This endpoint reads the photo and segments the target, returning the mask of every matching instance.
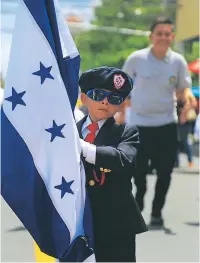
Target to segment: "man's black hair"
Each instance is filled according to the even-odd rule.
[[[173,26],[173,23],[171,19],[163,16],[159,16],[161,17],[157,17],[152,24],[150,28],[150,31],[153,32],[156,26],[160,24],[168,24]]]

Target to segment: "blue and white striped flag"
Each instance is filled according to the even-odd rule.
[[[91,216],[87,195],[85,189],[85,178],[84,169],[81,165],[79,137],[73,115],[73,111],[78,93],[78,79],[80,60],[79,54],[68,28],[55,0],[20,0],[16,18],[6,81],[3,106],[1,111],[2,131],[2,174],[1,181],[3,197],[30,233],[43,252],[62,261],[94,261],[94,255],[91,247],[93,246]]]

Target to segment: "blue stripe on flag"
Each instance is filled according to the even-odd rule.
[[[92,239],[92,234],[91,213],[89,205],[88,195],[86,195],[86,200],[75,199],[77,206],[72,202],[66,199],[58,199],[57,191],[52,191],[56,187],[51,184],[55,178],[63,179],[63,175],[70,165],[66,162],[67,154],[63,155],[61,152],[72,154],[66,151],[70,138],[66,138],[64,144],[54,144],[55,151],[51,151],[51,146],[42,142],[36,133],[45,127],[41,125],[54,115],[54,111],[50,113],[51,106],[47,102],[54,101],[54,88],[56,95],[55,118],[63,120],[57,128],[63,125],[69,128],[70,133],[76,134],[71,113],[67,112],[69,108],[65,107],[68,102],[67,95],[65,105],[65,90],[61,89],[56,93],[56,89],[60,83],[56,77],[51,75],[50,70],[57,70],[51,64],[44,66],[40,59],[41,55],[38,51],[38,48],[32,48],[32,56],[20,54],[20,59],[16,59],[20,52],[18,52],[26,39],[28,28],[23,28],[25,21],[18,19],[18,26],[19,34],[14,35],[12,44],[15,48],[11,49],[10,64],[7,77],[10,81],[6,81],[5,93],[10,94],[12,89],[12,96],[6,94],[5,107],[1,112],[2,128],[2,196],[19,218],[38,244],[41,250],[47,254],[65,261],[83,261],[90,256],[93,252],[88,246],[87,241],[79,235],[86,235]],[[78,77],[80,65],[80,56],[63,58],[63,56],[53,0],[23,0],[20,4],[25,3],[28,9],[25,10],[23,4],[21,11],[25,20],[26,18],[29,26],[34,33],[41,42],[36,42],[40,47],[46,60],[51,59],[55,65],[55,61],[41,34],[40,29],[48,41],[57,61],[60,73],[64,82],[72,109],[74,108],[77,99],[78,91]],[[77,176],[76,180],[80,180],[77,171],[79,168],[79,159],[74,151],[73,156],[73,164],[76,169],[72,169],[74,172],[72,180]],[[39,71],[32,71],[32,67],[36,58],[42,67]],[[42,87],[38,86],[37,82],[32,82],[32,76],[40,76]],[[82,218],[82,208],[77,208],[79,203],[83,204],[85,200],[84,216],[83,222],[78,219]],[[26,52],[30,51],[33,42],[26,41],[24,47]],[[54,168],[57,160],[62,161],[62,166],[58,167],[51,173],[48,169]],[[75,136],[71,146],[77,149],[79,139]],[[25,64],[26,62],[28,75],[24,77],[24,72],[20,66]],[[40,30],[31,21],[30,12],[38,25]],[[80,196],[84,196],[85,189],[78,189]],[[74,212],[81,216],[78,218],[70,217]],[[30,118],[29,129],[26,129],[26,123]],[[63,169],[59,175],[56,173],[59,168]],[[51,129],[49,125],[44,131],[47,136],[46,131]],[[40,148],[41,154],[36,154],[38,147]],[[48,86],[44,87],[45,83],[49,77]],[[12,103],[12,112],[10,109],[8,103]],[[35,107],[34,112],[31,111],[32,104]],[[17,109],[22,110],[18,116]],[[40,99],[40,95],[43,100],[38,100],[38,106],[36,99]],[[31,86],[27,86],[27,79]],[[83,232],[82,222],[85,228]],[[40,112],[45,110],[41,116]],[[32,112],[36,116],[31,116]],[[64,136],[56,135],[65,138],[65,136],[61,133]],[[93,240],[89,245],[93,245]]]
[[[80,64],[80,56],[78,56],[72,59],[68,58],[65,58],[64,63],[64,76],[63,81],[64,79],[65,86],[67,89],[68,96],[70,100],[70,105],[71,103],[72,110],[74,110],[76,103],[78,95],[78,88],[77,90],[78,84],[78,79]]]
[[[25,3],[33,17],[48,41],[54,53],[57,60],[61,75],[66,88],[72,109],[72,111],[74,110],[78,96],[78,83],[80,64],[80,55],[72,59],[68,57],[63,60],[63,56],[58,28],[55,10],[54,4],[53,0],[47,0],[49,1],[41,0],[36,0],[32,1],[28,0],[24,0]]]
[[[23,0],[36,22],[45,36],[49,43],[53,51],[55,56],[57,57],[55,45],[53,35],[52,36],[51,24],[48,16],[46,4],[47,1],[45,0],[33,0],[35,1],[29,0]]]
[[[1,119],[3,126],[1,139],[3,152],[2,153],[2,179],[2,195],[6,201],[29,231],[33,236],[34,240],[38,243],[39,247],[46,253],[52,256],[58,255],[58,258],[63,256],[66,249],[70,242],[70,234],[68,229],[55,208],[49,196],[45,185],[34,164],[33,159],[25,143],[7,118],[2,108],[1,113]],[[63,252],[57,255],[58,250]]]

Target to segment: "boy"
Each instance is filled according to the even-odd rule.
[[[139,142],[139,137],[137,128],[133,126],[119,125],[115,122],[114,117],[115,113],[121,109],[122,103],[129,94],[133,86],[132,81],[127,74],[119,69],[110,67],[99,67],[85,72],[80,76],[79,84],[82,92],[81,97],[82,102],[88,109],[89,115],[85,117],[77,124],[81,139],[82,152],[84,159],[84,163],[86,175],[86,184],[90,200],[93,217],[94,247],[97,262],[135,262],[135,234],[147,231],[147,228],[132,194],[132,187],[131,178],[133,174],[137,149]]]

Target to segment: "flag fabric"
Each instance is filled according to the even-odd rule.
[[[78,96],[78,78],[80,62],[80,56],[67,26],[64,21],[57,2],[53,0],[20,0],[16,17],[5,87],[4,101],[1,111],[2,175],[1,179],[2,195],[5,200],[19,218],[43,252],[62,261],[94,261],[91,213],[88,198],[85,189],[85,176],[80,157],[81,150],[78,133],[73,115],[73,110]]]

